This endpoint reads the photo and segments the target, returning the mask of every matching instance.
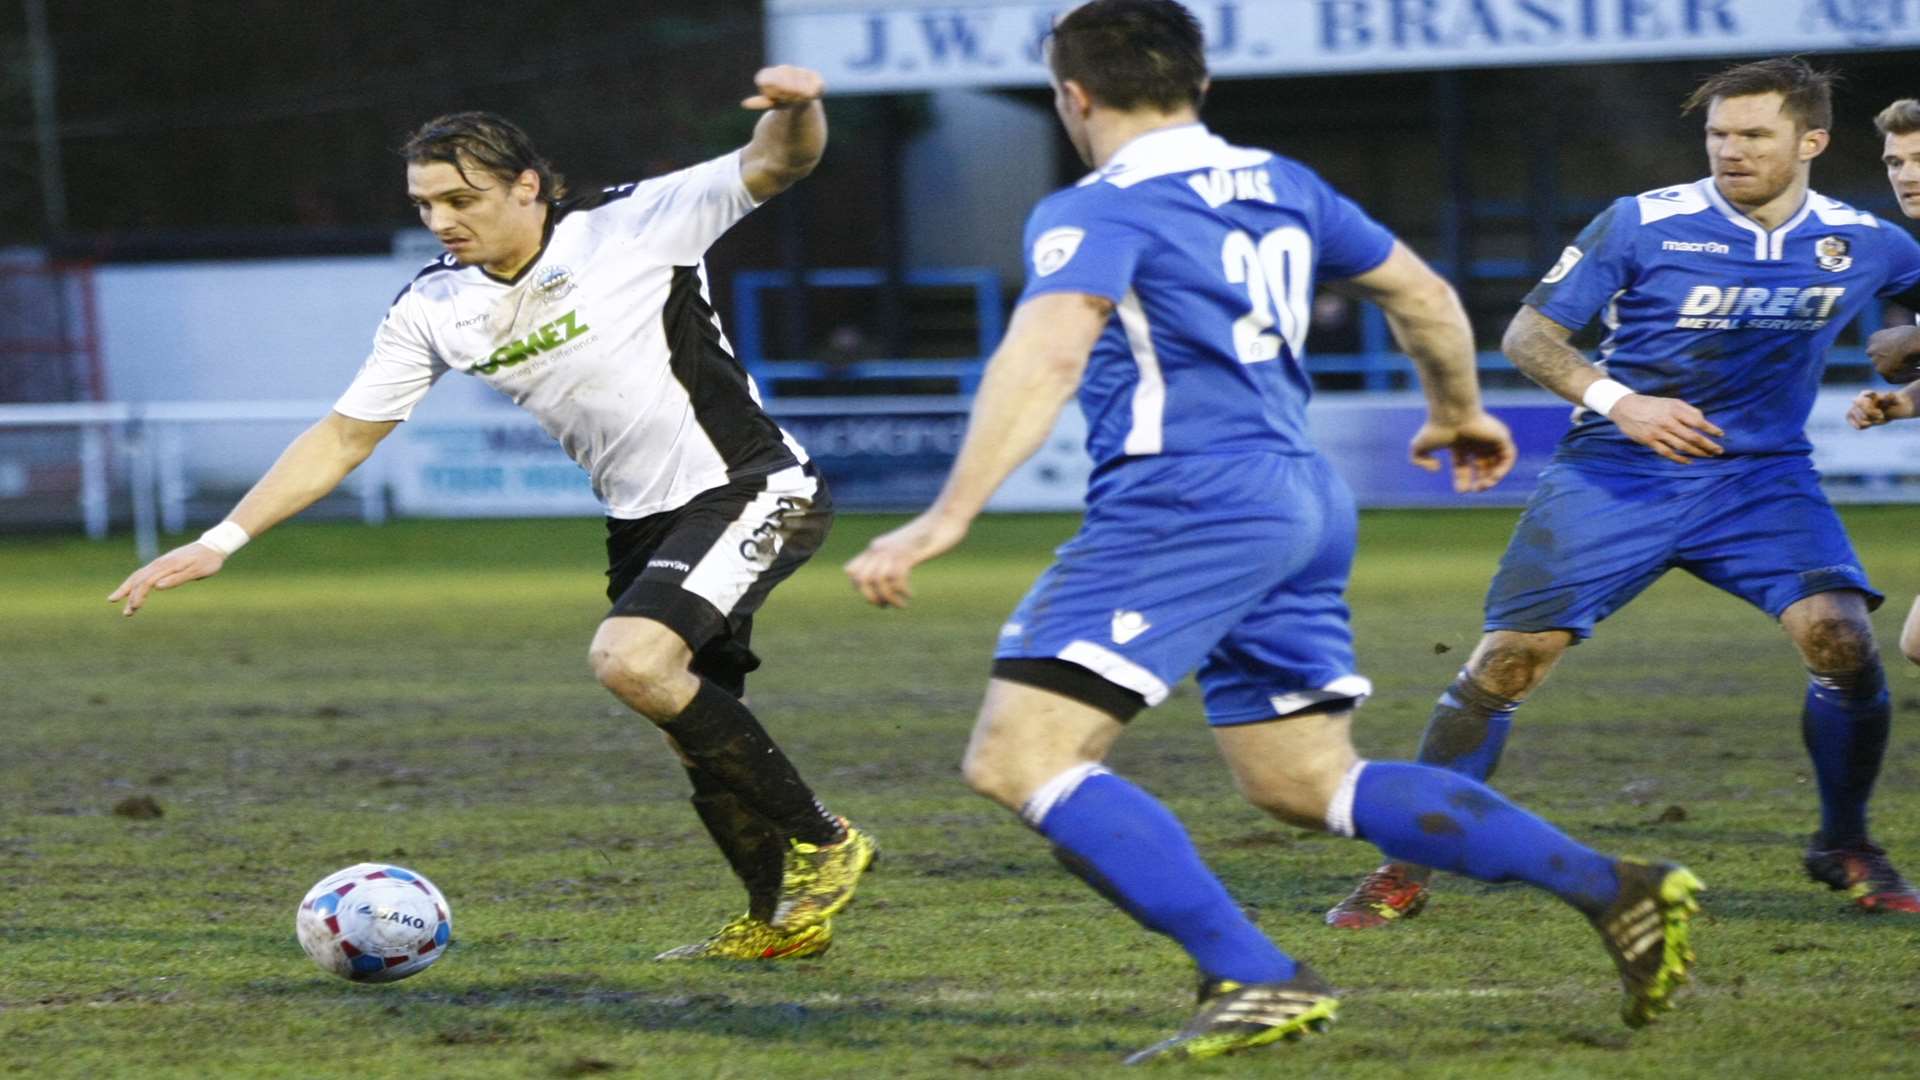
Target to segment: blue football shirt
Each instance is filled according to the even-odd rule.
[[[1656,473],[1742,468],[1765,456],[1811,452],[1804,428],[1819,386],[1828,350],[1843,327],[1877,297],[1892,297],[1912,307],[1920,284],[1920,245],[1903,229],[1810,190],[1799,212],[1771,232],[1727,203],[1709,178],[1617,200],[1587,227],[1524,301],[1550,320],[1576,330],[1599,316],[1609,332],[1598,353],[1608,375],[1639,393],[1684,399],[1724,430],[1724,456],[1680,466],[1629,440],[1609,419],[1577,409],[1573,426],[1562,442],[1560,456],[1615,469]]]
[[[1312,387],[1303,366],[1315,280],[1353,277],[1381,265],[1392,251],[1393,236],[1303,165],[1270,152],[1233,146],[1194,123],[1147,133],[1122,148],[1104,167],[1036,205],[1025,230],[1029,277],[1021,300],[1054,292],[1083,293],[1111,300],[1117,309],[1091,354],[1079,393],[1097,478],[1116,463],[1147,456],[1245,452],[1312,453],[1304,411]]]

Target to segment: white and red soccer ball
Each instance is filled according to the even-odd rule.
[[[423,971],[445,952],[451,936],[450,908],[441,892],[424,876],[397,866],[363,862],[326,876],[307,893],[296,914],[296,932],[303,949],[321,969],[353,981],[380,982],[399,980]]]

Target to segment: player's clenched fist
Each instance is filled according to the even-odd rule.
[[[825,94],[826,83],[819,73],[810,69],[789,65],[778,65],[761,69],[754,77],[758,93],[743,100],[742,107],[754,110],[762,110],[798,107],[819,99]]]
[[[130,575],[106,598],[110,603],[125,600],[123,615],[130,616],[140,609],[151,591],[169,589],[185,583],[207,577],[219,571],[224,564],[225,556],[196,541],[163,554]]]
[[[1517,459],[1517,449],[1506,424],[1490,414],[1481,412],[1457,424],[1442,424],[1429,420],[1415,435],[1409,444],[1409,459],[1415,465],[1433,473],[1441,467],[1434,453],[1447,450],[1452,458],[1453,488],[1458,493],[1473,493],[1490,489],[1508,474]]]
[[[1909,419],[1916,415],[1915,401],[1902,392],[1887,392],[1868,390],[1862,392],[1852,401],[1847,416],[1848,423],[1856,429],[1864,429],[1901,419]]]
[[[864,551],[846,564],[845,570],[853,585],[867,601],[881,607],[905,607],[910,599],[909,576],[914,567],[950,550],[964,538],[968,526],[931,511],[922,514],[899,528],[874,538]]]
[[[1889,382],[1906,383],[1920,377],[1920,326],[1897,326],[1880,330],[1869,336],[1867,351],[1878,373]]]
[[[1707,419],[1699,409],[1681,399],[1629,393],[1615,404],[1607,415],[1622,431],[1635,441],[1653,450],[1662,457],[1680,464],[1687,464],[1696,458],[1718,457],[1725,451],[1712,437],[1724,437],[1724,431]]]

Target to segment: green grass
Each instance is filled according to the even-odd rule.
[[[922,570],[910,612],[860,607],[836,569],[884,520],[848,518],[820,559],[776,594],[756,629],[755,706],[833,807],[875,827],[888,852],[824,959],[772,967],[653,965],[654,952],[704,935],[738,907],[737,890],[684,802],[685,779],[645,724],[616,706],[586,673],[585,647],[602,609],[597,521],[290,526],[248,548],[219,579],[164,595],[129,622],[102,600],[132,563],[126,545],[44,540],[0,542],[0,1071],[82,1077],[1086,1076],[1177,1027],[1190,1005],[1189,965],[1057,869],[1035,836],[960,786],[956,767],[999,623],[1072,523],[1064,518],[989,519],[958,555]],[[1188,1070],[1194,1075],[1679,1076],[1911,1075],[1920,1047],[1920,920],[1861,917],[1799,875],[1798,854],[1816,807],[1797,728],[1803,677],[1789,643],[1764,617],[1686,577],[1672,575],[1580,647],[1522,714],[1498,780],[1504,789],[1603,849],[1683,858],[1710,883],[1698,978],[1678,1013],[1642,1034],[1621,1027],[1612,970],[1587,927],[1545,895],[1448,879],[1423,918],[1383,933],[1335,934],[1318,919],[1372,861],[1370,848],[1277,825],[1239,802],[1213,750],[1191,686],[1136,722],[1114,763],[1171,803],[1228,884],[1273,935],[1349,990],[1332,1036]],[[1480,597],[1513,517],[1510,512],[1368,515],[1352,594],[1364,668],[1379,688],[1355,735],[1366,754],[1409,756],[1430,704],[1476,639]],[[453,903],[456,945],[442,965],[385,988],[349,985],[311,968],[292,938],[293,907],[312,880],[358,859],[394,860],[431,875]],[[1920,579],[1911,509],[1849,512],[1863,556],[1893,597],[1878,626],[1889,643]],[[1875,812],[1881,840],[1920,869],[1920,745],[1897,724]],[[1889,665],[1903,722],[1920,710],[1920,671]],[[157,820],[115,816],[114,804],[146,794],[165,809]]]

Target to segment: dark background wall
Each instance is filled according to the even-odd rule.
[[[0,245],[27,244],[98,259],[255,255],[384,249],[391,229],[412,224],[394,148],[421,119],[458,108],[492,108],[518,119],[578,188],[616,182],[686,165],[744,142],[754,117],[737,107],[762,56],[760,4],[738,0],[577,0],[446,6],[300,0],[146,3],[73,0],[48,4],[68,223],[50,230],[39,193],[23,2],[0,0]],[[1303,157],[1434,260],[1456,267],[1478,317],[1491,321],[1517,301],[1525,276],[1467,278],[1471,260],[1517,260],[1535,274],[1607,197],[1698,177],[1705,171],[1697,118],[1681,118],[1677,106],[1694,82],[1726,61],[1221,81],[1206,116],[1225,136]],[[884,264],[893,253],[889,198],[900,145],[925,121],[924,102],[912,97],[834,99],[832,151],[818,176],[765,213],[753,215],[714,255],[716,281],[745,266]],[[1814,58],[1844,73],[1833,147],[1814,172],[1820,190],[1891,215],[1869,118],[1888,99],[1920,93],[1915,53],[1866,53]],[[1008,207],[1004,243],[1015,244],[1025,207]],[[1074,175],[1071,154],[1060,153],[1062,182]],[[1043,90],[1012,95],[1043,109]]]

